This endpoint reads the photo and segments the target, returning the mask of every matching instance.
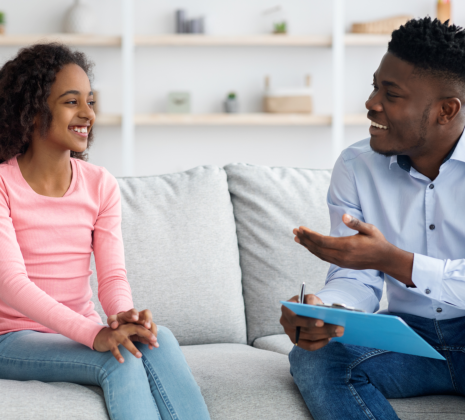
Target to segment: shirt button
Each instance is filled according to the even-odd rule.
[[[441,309],[440,307],[436,309],[436,312],[441,313],[442,311],[442,307]]]
[[[435,229],[435,225],[433,224],[432,223],[429,227],[430,230],[434,230]]]
[[[434,184],[430,184],[429,187],[429,189],[434,189]]]
[[[431,290],[430,289],[426,289],[425,292],[426,294],[430,294],[431,292]]]

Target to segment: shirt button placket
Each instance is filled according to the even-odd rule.
[[[431,183],[426,186],[425,195],[425,209],[426,235],[426,245],[427,255],[430,256],[434,255],[434,242],[431,237],[431,236],[436,228],[433,218],[434,216],[434,210],[435,206],[434,201],[435,194],[434,193],[435,186],[434,183]]]

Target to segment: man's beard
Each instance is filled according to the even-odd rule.
[[[407,154],[410,150],[415,149],[424,145],[426,141],[427,129],[428,122],[429,118],[429,114],[431,109],[432,103],[428,104],[423,113],[422,118],[420,124],[418,138],[415,144],[407,149],[401,150],[397,149],[392,149],[387,151],[377,150],[372,147],[373,151],[378,154],[388,157],[399,155],[403,155]]]

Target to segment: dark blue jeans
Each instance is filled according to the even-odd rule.
[[[311,413],[315,420],[358,420],[365,419],[390,420],[399,419],[386,398],[403,398],[436,394],[465,395],[465,317],[439,321],[406,314],[392,314],[400,317],[423,338],[445,357],[446,361],[333,342],[314,352],[307,351],[295,346],[289,355],[292,375]]]

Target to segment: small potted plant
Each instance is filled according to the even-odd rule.
[[[224,102],[224,109],[226,113],[237,113],[238,111],[238,105],[237,96],[235,92],[230,92]]]
[[[287,25],[285,21],[281,22],[279,22],[274,24],[274,34],[287,34]]]
[[[0,12],[0,34],[5,34],[5,14],[4,12]]]

